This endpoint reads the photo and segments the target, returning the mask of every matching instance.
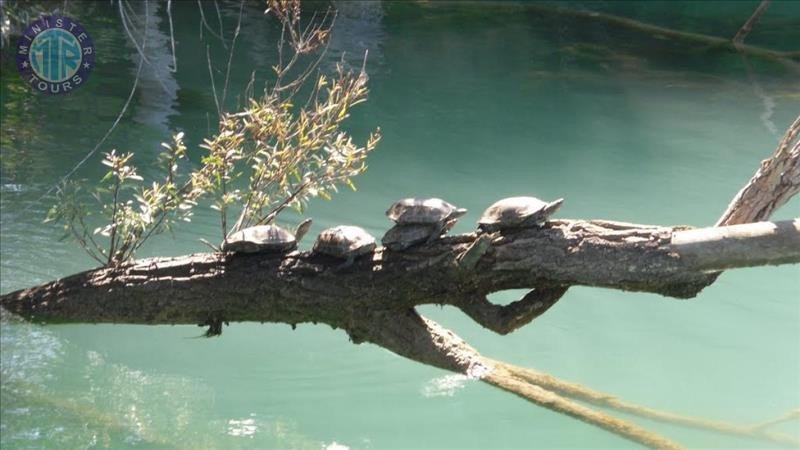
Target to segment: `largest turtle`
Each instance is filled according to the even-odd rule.
[[[394,203],[386,212],[387,217],[398,224],[430,224],[445,223],[452,219],[456,219],[464,215],[468,211],[463,208],[459,208],[452,204],[438,198],[405,198]]]
[[[439,198],[407,198],[395,202],[386,212],[387,217],[396,223],[395,227],[389,230],[384,237],[383,244],[392,249],[403,249],[420,242],[430,242],[441,235],[455,224],[456,220],[465,214],[468,210],[460,208]]]

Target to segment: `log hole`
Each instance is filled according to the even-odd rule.
[[[486,299],[492,304],[500,306],[506,306],[522,298],[532,290],[530,289],[508,289],[493,292],[486,295]]]

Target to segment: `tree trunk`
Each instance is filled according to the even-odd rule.
[[[713,271],[735,267],[800,262],[800,220],[691,230],[600,221],[556,220],[544,227],[493,235],[483,255],[466,268],[461,257],[479,240],[474,233],[449,237],[430,245],[396,253],[380,249],[374,255],[363,257],[350,268],[342,270],[340,260],[303,251],[286,255],[264,254],[197,254],[184,257],[143,259],[122,267],[97,269],[0,297],[0,305],[10,311],[39,322],[113,322],[160,324],[216,321],[321,322],[358,334],[351,324],[366,311],[392,313],[428,303],[449,304],[461,309],[486,327],[504,334],[523,325],[558,300],[566,286],[579,285],[655,293],[676,298],[692,298],[715,278]],[[492,292],[518,288],[533,289],[532,294],[519,302],[503,307],[490,304],[485,297]]]

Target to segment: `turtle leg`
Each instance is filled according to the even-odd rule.
[[[206,320],[207,321],[197,326],[208,326],[207,330],[202,336],[207,338],[219,336],[222,334],[223,323],[228,324],[226,321],[215,316]]]
[[[425,245],[430,244],[441,236],[444,231],[446,226],[446,222],[438,222],[434,227],[432,232],[428,238],[425,242]]]
[[[353,254],[349,254],[345,262],[339,265],[334,269],[337,271],[341,271],[349,268],[353,265],[355,260],[355,255]]]
[[[507,334],[529,323],[552,307],[566,292],[569,286],[556,286],[558,287],[537,288],[532,290],[521,299],[504,306],[491,303],[484,295],[477,295],[472,298],[466,299],[463,303],[453,304],[465,313],[479,324],[484,327],[503,335]]]
[[[493,237],[488,234],[480,234],[470,246],[457,260],[458,265],[463,269],[468,270],[472,270],[483,256],[489,250]]]

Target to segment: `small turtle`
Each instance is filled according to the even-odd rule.
[[[424,224],[435,225],[431,231],[427,243],[438,237],[448,228],[454,225],[456,220],[465,214],[468,210],[459,208],[439,198],[407,198],[395,202],[386,212],[387,217],[398,224]]]
[[[490,232],[512,228],[523,228],[540,226],[563,204],[563,198],[548,203],[534,197],[512,197],[497,201],[484,211],[478,223],[478,227],[483,231]]]
[[[298,225],[294,234],[281,227],[274,225],[260,225],[246,228],[232,234],[222,245],[222,251],[241,253],[258,253],[265,252],[286,253],[292,251],[297,247],[297,243],[307,232],[311,225],[311,219],[306,219]]]
[[[433,237],[439,237],[434,235],[438,230],[440,235],[446,232],[455,224],[456,220],[452,219],[445,224],[444,229],[437,224],[397,224],[386,232],[381,241],[383,246],[392,251],[402,251],[408,248],[428,241]]]
[[[314,252],[331,256],[343,259],[347,260],[340,268],[348,267],[353,264],[356,257],[373,252],[376,247],[375,238],[361,227],[341,225],[323,230],[317,238],[313,248]]]

